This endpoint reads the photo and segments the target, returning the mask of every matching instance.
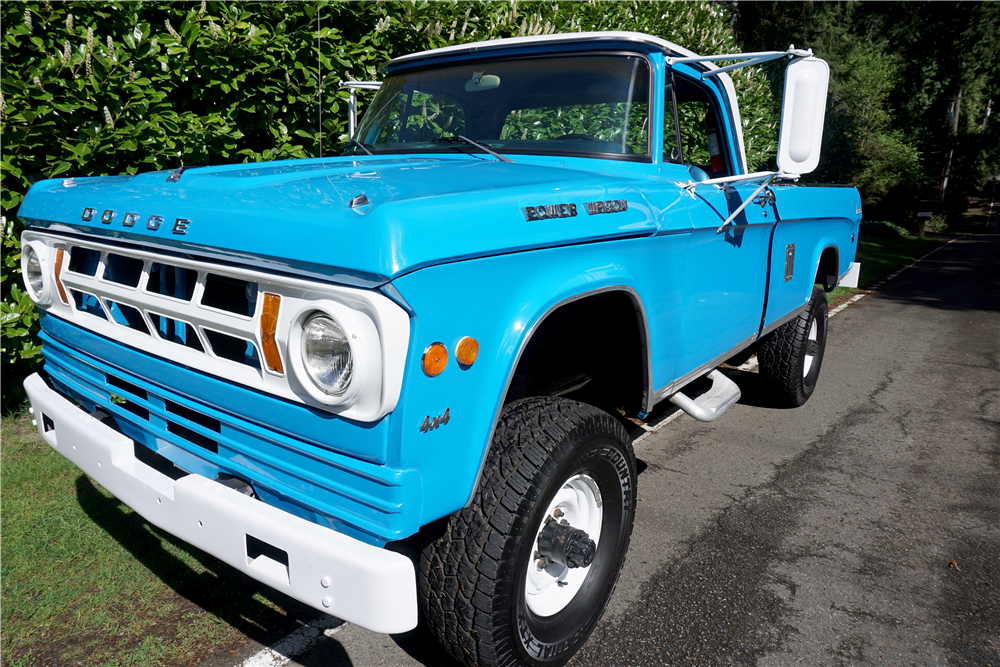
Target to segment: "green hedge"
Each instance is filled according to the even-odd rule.
[[[20,284],[18,235],[23,228],[15,213],[31,183],[46,178],[134,173],[197,164],[214,164],[334,155],[346,139],[346,91],[338,88],[339,81],[376,79],[379,65],[396,55],[462,42],[523,35],[594,30],[633,30],[658,35],[701,53],[739,50],[727,4],[675,2],[420,2],[416,0],[365,2],[4,2],[0,7],[4,28],[0,90],[0,132],[3,141],[0,174],[0,213],[3,217],[2,344],[4,410],[18,400],[19,378],[38,364],[37,317]],[[766,78],[759,70],[739,70],[736,75],[751,166],[761,166],[774,151],[777,123]]]

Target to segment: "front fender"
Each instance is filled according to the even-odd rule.
[[[411,342],[401,399],[392,416],[393,430],[391,440],[399,449],[389,454],[402,467],[418,470],[422,485],[421,526],[464,507],[472,496],[508,386],[521,353],[538,324],[560,304],[589,294],[612,290],[627,290],[642,314],[645,288],[653,285],[653,262],[637,261],[649,250],[641,238],[511,254],[431,267],[400,278],[392,283],[413,310]],[[450,358],[444,371],[436,377],[427,377],[420,365],[424,349],[435,341],[446,344]],[[463,368],[454,359],[455,344],[466,335],[480,342],[479,358],[471,367]],[[426,422],[447,413],[447,423],[429,430],[420,428]],[[646,383],[650,383],[650,355],[646,346]],[[651,334],[646,321],[642,321],[646,341]]]

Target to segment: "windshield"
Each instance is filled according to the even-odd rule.
[[[354,138],[374,153],[482,152],[459,136],[470,139],[501,153],[561,154],[624,159],[645,159],[649,154],[649,72],[646,60],[634,55],[591,55],[587,56],[503,60],[411,72],[388,77],[373,100]],[[361,146],[351,146],[349,152],[364,152]]]

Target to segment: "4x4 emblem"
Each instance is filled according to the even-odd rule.
[[[434,430],[441,426],[446,425],[450,420],[450,408],[445,410],[443,414],[432,419],[430,416],[426,417],[419,430],[424,433]]]

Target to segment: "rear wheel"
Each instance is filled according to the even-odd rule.
[[[782,404],[792,407],[802,406],[809,398],[815,389],[824,354],[827,334],[828,307],[825,292],[819,288],[814,288],[807,307],[797,317],[778,328],[762,343],[758,352],[759,372],[765,384]]]
[[[617,420],[592,406],[564,399],[532,398],[509,404],[503,411],[473,504],[448,518],[444,534],[424,548],[421,560],[421,596],[427,623],[454,656],[469,665],[562,665],[578,650],[596,625],[614,589],[628,547],[635,510],[635,460],[626,432]]]

